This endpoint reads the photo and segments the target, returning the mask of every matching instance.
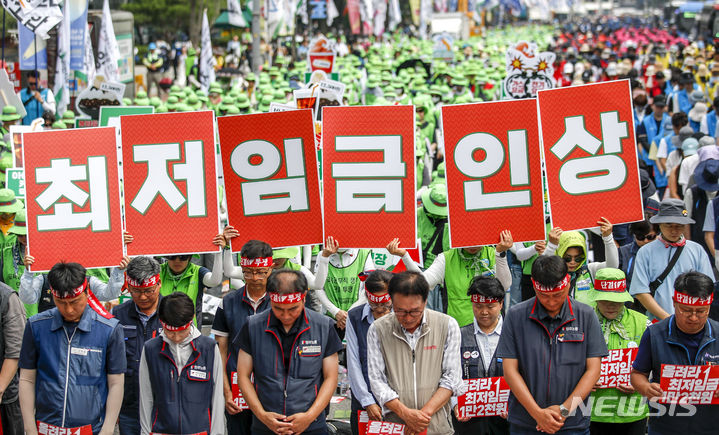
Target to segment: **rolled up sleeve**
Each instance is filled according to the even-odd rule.
[[[453,396],[459,396],[467,392],[462,379],[460,351],[460,343],[461,339],[460,330],[457,321],[453,318],[449,318],[448,323],[448,327],[447,338],[444,345],[444,353],[442,363],[442,374],[439,383],[439,387],[452,391]]]
[[[374,322],[368,330],[367,339],[367,349],[368,371],[371,389],[383,410],[383,413],[388,412],[384,405],[388,402],[399,397],[398,393],[393,390],[389,385],[387,380],[385,363],[382,354],[378,337],[375,328]]]

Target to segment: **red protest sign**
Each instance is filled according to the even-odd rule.
[[[358,107],[324,107],[323,112],[323,151],[324,235],[336,238],[341,246],[351,248],[372,248],[386,246],[393,238],[398,237],[403,248],[414,248],[416,236],[415,200],[414,106],[362,106]]]
[[[219,217],[215,149],[214,114],[210,111],[121,116],[123,166],[126,230],[134,236],[134,241],[127,246],[128,255],[156,255],[190,253],[218,252],[218,248],[212,244],[212,239],[219,231]]]
[[[465,418],[496,416],[507,413],[507,406],[510,390],[508,385],[503,377],[491,377],[487,378],[483,378],[464,380],[467,392],[458,398],[458,409],[460,417]]]
[[[609,355],[601,359],[600,377],[598,383],[600,389],[615,388],[619,385],[630,385],[630,376],[632,369],[632,364],[637,354],[639,348],[630,348],[609,350]]]
[[[218,118],[218,127],[222,153],[229,223],[238,229],[240,236],[233,240],[233,250],[238,251],[247,240],[254,239],[262,240],[274,247],[292,246],[322,243],[322,217],[312,115],[311,110],[295,110],[291,111],[223,117]]]
[[[250,409],[244,398],[239,388],[237,376],[237,372],[231,372],[231,388],[233,399],[234,404],[241,410],[245,410]]]
[[[595,84],[538,91],[539,113],[550,204],[553,225],[568,230],[596,227],[598,219],[603,216],[615,224],[637,221],[644,219],[638,167],[629,79]]]
[[[90,128],[81,130],[49,131],[23,134],[27,211],[28,239],[28,254],[36,258],[32,271],[47,271],[56,263],[62,260],[80,263],[87,268],[95,268],[117,266],[123,257],[123,241],[115,128]]]
[[[719,366],[713,365],[709,366],[687,365],[674,365],[662,364],[661,369],[660,387],[663,391],[663,395],[659,400],[660,403],[675,403],[698,404],[704,405],[709,404],[719,404],[719,398],[715,397],[715,393],[719,386]]]
[[[46,423],[40,421],[36,421],[37,427],[37,431],[39,435],[92,435],[92,426],[90,425],[74,428],[67,428],[59,427]]]
[[[514,241],[529,241],[544,240],[545,234],[541,160],[537,122],[536,100],[531,99],[469,104],[442,107],[442,123],[444,135],[450,233],[450,243],[452,247],[480,246],[498,243],[501,231],[511,229]]]

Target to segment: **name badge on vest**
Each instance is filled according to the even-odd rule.
[[[299,355],[303,357],[310,357],[317,356],[321,354],[321,345],[305,345],[301,347],[299,351]]]
[[[208,373],[204,366],[195,366],[193,365],[188,372],[188,378],[192,380],[207,381],[208,379]]]

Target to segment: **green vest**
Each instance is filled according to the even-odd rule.
[[[598,389],[591,394],[593,398],[592,405],[593,406],[591,420],[606,423],[629,423],[648,417],[648,407],[639,393],[629,394],[623,393],[613,387],[608,389]],[[610,334],[607,346],[609,350],[627,348],[630,344],[637,347],[646,328],[647,317],[633,310],[625,308],[621,322],[625,327],[629,340],[625,340],[615,333]],[[603,415],[597,417],[595,409],[599,407],[600,404]]]
[[[534,254],[531,258],[527,259],[528,260],[521,261],[522,269],[522,273],[525,275],[531,275],[531,272],[534,261],[538,258],[538,254]],[[534,243],[532,242],[524,242],[524,246],[527,247],[534,245]]]
[[[364,266],[367,258],[370,253],[370,249],[359,249],[354,262],[347,266],[342,268],[333,267],[330,263],[328,266],[328,273],[324,288],[326,294],[328,298],[335,306],[344,311],[348,311],[352,304],[358,300],[358,293],[360,281],[358,275],[364,270]]]
[[[21,277],[25,269],[24,263],[22,261],[22,249],[19,260],[16,262],[15,255],[16,248],[21,249],[15,234],[8,234],[4,239],[2,246],[2,281],[17,292],[19,289]],[[28,318],[38,313],[38,303],[33,304],[24,304],[26,310],[26,314]]]
[[[582,269],[581,274],[577,276],[574,287],[574,298],[578,301],[594,307],[596,304],[591,296],[593,288],[593,283],[591,275],[588,269],[583,266],[583,271]]]
[[[196,306],[199,286],[199,272],[200,266],[190,262],[182,275],[178,277],[174,277],[167,263],[162,263],[160,272],[161,284],[160,295],[167,296],[175,292],[181,292],[187,294]]]
[[[95,268],[93,269],[87,269],[86,274],[88,277],[93,276],[106,283],[109,281],[109,276],[105,268]]]
[[[301,269],[301,265],[287,260],[284,265],[284,268],[289,270],[300,271]]]
[[[470,324],[473,320],[472,304],[467,292],[473,278],[480,275],[485,276],[493,276],[495,273],[495,250],[494,246],[484,246],[474,257],[479,257],[480,269],[476,270],[472,267],[471,262],[460,257],[458,250],[463,248],[452,249],[444,252],[445,260],[445,269],[444,278],[447,294],[447,314],[456,319],[460,327]]]
[[[422,251],[425,256],[424,267],[428,268],[437,256],[432,251],[435,246],[439,243],[441,243],[441,252],[450,250],[448,222],[444,224],[444,232],[442,240],[437,240],[433,241],[432,246],[428,245],[437,228],[427,214],[423,207],[419,207],[416,212],[417,218],[417,225],[418,235],[422,242]]]

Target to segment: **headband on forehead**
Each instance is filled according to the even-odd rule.
[[[624,292],[626,289],[626,279],[610,280],[604,280],[596,279],[594,287],[597,290],[608,292]]]
[[[551,287],[543,285],[539,283],[532,279],[532,283],[535,290],[542,293],[553,293],[562,290],[569,284],[570,280],[568,273],[556,286]]]
[[[76,297],[85,291],[88,282],[86,278],[80,286],[74,289],[69,293],[63,296],[60,295],[56,290],[51,288],[51,292],[54,297],[61,299],[70,299]]]
[[[697,306],[710,306],[713,301],[713,293],[708,298],[704,299],[698,297],[694,297],[684,293],[675,290],[673,297],[674,302],[686,305]]]
[[[299,302],[305,299],[305,293],[296,292],[294,293],[284,294],[280,295],[279,293],[274,292],[270,294],[270,298],[271,302],[281,304],[291,304]]]
[[[126,281],[127,285],[137,288],[147,288],[151,287],[160,283],[160,274],[155,275],[147,278],[141,281],[135,280],[128,276],[126,277]]]
[[[240,264],[241,267],[271,267],[273,263],[273,257],[261,257],[255,258],[241,257]]]
[[[385,303],[390,301],[391,299],[389,293],[387,293],[381,296],[376,295],[367,290],[365,290],[366,292],[367,298],[370,302],[375,303]]]
[[[472,294],[471,297],[471,301],[474,303],[494,303],[501,302],[501,300],[499,299],[489,297],[479,294]]]
[[[191,319],[187,324],[177,327],[169,325],[164,322],[160,320],[160,322],[164,330],[171,331],[183,331],[188,329],[194,323]]]

